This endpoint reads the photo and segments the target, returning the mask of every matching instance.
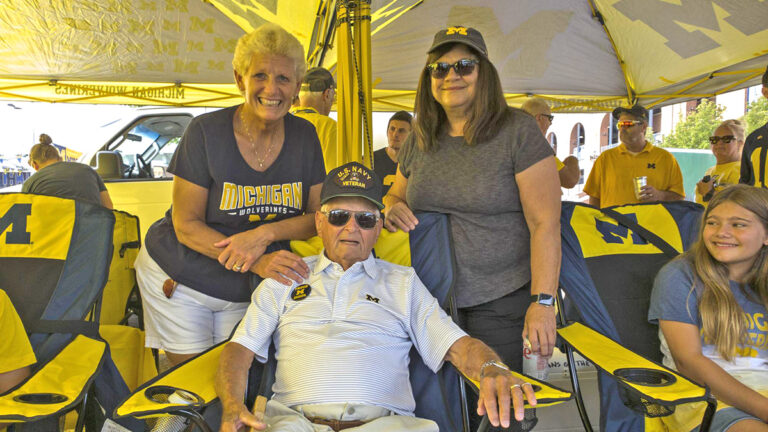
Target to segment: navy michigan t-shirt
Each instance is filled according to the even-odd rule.
[[[208,226],[227,236],[253,229],[261,225],[300,215],[306,211],[310,187],[322,183],[325,173],[320,144],[314,126],[306,120],[287,114],[284,119],[285,138],[282,149],[273,164],[264,172],[254,171],[243,158],[237,146],[233,129],[233,119],[238,106],[198,116],[190,123],[168,167],[168,172],[209,190],[206,211],[206,222]],[[164,217],[151,226],[146,237],[146,246],[150,255],[171,278],[195,290],[219,299],[236,302],[248,302],[252,289],[251,276],[227,270],[216,261],[181,244],[175,235],[170,209]],[[287,241],[271,244],[266,253],[288,248]]]

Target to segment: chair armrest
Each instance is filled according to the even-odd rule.
[[[525,408],[539,408],[556,405],[560,403],[565,402],[573,398],[572,393],[526,375],[511,371],[512,375],[526,382],[530,382],[533,387],[537,401],[536,406],[530,406],[526,400]],[[478,392],[479,386],[479,382],[462,374],[462,378],[469,383],[475,392]]]
[[[92,383],[104,360],[106,343],[79,334],[53,358],[18,386],[0,396],[0,422],[26,422],[38,420],[70,411],[80,403]]]

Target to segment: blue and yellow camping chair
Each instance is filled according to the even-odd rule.
[[[181,415],[190,418],[204,431],[211,430],[197,411],[213,403],[216,397],[213,388],[213,381],[223,343],[190,361],[184,366],[176,368],[151,381],[140,388],[117,409],[116,416],[156,417],[171,414]],[[413,266],[420,278],[445,308],[452,309],[451,294],[454,277],[453,255],[447,216],[431,213],[417,215],[420,222],[415,230],[408,234],[401,232],[391,233],[383,231],[374,249],[376,256],[397,264]],[[462,399],[461,382],[455,368],[445,367],[435,374],[424,365],[417,352],[413,350],[411,354],[410,375],[416,406],[415,415],[437,421],[441,431],[467,431],[465,405]],[[269,396],[274,372],[274,360],[263,366],[252,368],[251,390],[246,398],[249,405],[259,394]],[[537,396],[542,404],[551,404],[570,399],[570,393],[534,381],[538,389]],[[319,253],[322,248],[320,238],[314,238],[304,242],[292,242],[291,247],[298,255],[307,256]],[[175,393],[176,403],[168,402],[168,396]]]
[[[661,421],[682,404],[697,403],[702,407],[699,415],[703,431],[707,429],[716,404],[709,391],[676,372],[661,365],[661,353],[659,349],[658,327],[648,323],[647,315],[653,281],[658,270],[671,259],[690,247],[695,242],[703,207],[687,202],[669,202],[629,205],[600,209],[579,203],[563,202],[561,217],[562,241],[562,262],[560,286],[567,302],[577,310],[569,318],[580,321],[567,324],[563,315],[572,309],[561,307],[561,328],[557,331],[567,345],[568,355],[572,356],[571,347],[597,367],[601,403],[600,430],[642,431],[671,430]],[[570,356],[569,367],[585,431],[592,430],[579,394],[576,371]]]
[[[0,283],[17,309],[27,332],[38,362],[32,376],[0,396],[0,422],[16,423],[16,430],[56,430],[59,416],[76,408],[80,411],[76,430],[83,428],[83,412],[89,392],[98,395],[95,384],[99,372],[108,360],[108,348],[98,335],[98,302],[106,280],[111,254],[114,219],[112,212],[103,207],[61,198],[17,193],[0,194]],[[89,313],[93,320],[85,321]]]

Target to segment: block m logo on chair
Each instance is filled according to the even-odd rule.
[[[27,230],[27,219],[31,212],[32,204],[16,203],[11,206],[7,211],[3,212],[0,218],[0,234],[5,233],[5,244],[30,244],[30,234]]]

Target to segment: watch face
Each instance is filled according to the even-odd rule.
[[[548,294],[540,294],[536,295],[531,295],[532,301],[533,301],[542,305],[549,306],[553,306],[555,302],[555,301],[554,297]]]

